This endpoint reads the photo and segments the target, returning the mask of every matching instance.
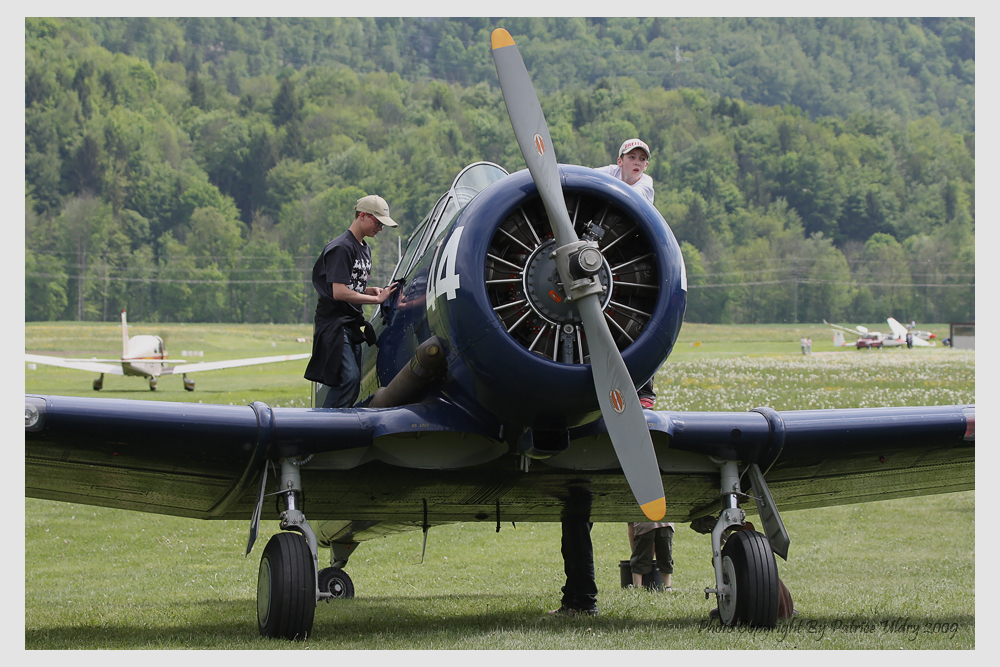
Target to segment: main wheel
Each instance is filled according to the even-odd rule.
[[[353,582],[347,573],[340,568],[331,567],[320,570],[318,578],[318,587],[321,592],[328,592],[332,593],[332,597],[338,599],[349,599],[354,597],[355,593]]]
[[[307,639],[313,624],[316,603],[315,588],[315,568],[308,544],[302,536],[296,533],[284,532],[273,535],[265,548],[260,563],[257,592],[258,629],[262,636],[292,639]]]
[[[745,530],[732,533],[722,550],[723,564],[723,580],[730,588],[729,596],[719,596],[719,610],[722,623],[727,626],[744,625],[755,627],[775,627],[778,613],[779,591],[777,568],[773,552],[766,538],[756,531]]]

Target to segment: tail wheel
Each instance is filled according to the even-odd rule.
[[[285,532],[273,535],[264,549],[259,569],[257,595],[258,628],[261,636],[290,639],[306,639],[312,631],[316,602],[315,567],[308,544],[302,536],[296,533]]]
[[[353,582],[349,575],[342,568],[331,567],[320,570],[318,578],[320,592],[330,592],[335,599],[349,599],[354,597],[355,593]]]
[[[572,302],[568,301],[551,254],[557,248],[541,199],[536,198],[519,207],[504,220],[495,234],[488,249],[485,273],[487,292],[494,310],[506,330],[528,350],[557,362],[574,364],[589,363],[589,350],[579,314]],[[580,239],[596,240],[604,258],[604,264],[597,277],[607,290],[602,299],[602,307],[617,347],[623,351],[638,338],[651,318],[660,285],[654,255],[649,240],[635,221],[603,200],[584,194],[567,193],[567,205]]]
[[[753,627],[776,627],[779,599],[779,589],[777,568],[773,552],[767,539],[756,531],[744,530],[736,532],[729,537],[722,551],[723,563],[723,579],[730,589],[729,595],[719,597],[719,610],[722,623],[728,626],[746,625]]]

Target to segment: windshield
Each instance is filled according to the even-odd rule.
[[[470,201],[481,191],[490,185],[508,174],[504,169],[495,164],[486,162],[479,162],[466,167],[456,178],[452,186],[455,195],[458,208],[464,207]]]
[[[454,215],[467,204],[480,192],[493,183],[509,175],[501,166],[487,162],[476,162],[463,169],[454,180],[450,189],[437,202],[432,210],[411,237],[405,254],[398,264],[394,273],[394,280],[407,275],[413,264],[438,237],[446,231]]]

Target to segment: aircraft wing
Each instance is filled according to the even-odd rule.
[[[300,353],[302,354],[284,355],[217,361],[213,362],[202,362],[164,369],[163,375],[183,373],[182,374],[238,367],[289,361],[309,358],[312,353]]]
[[[922,338],[917,335],[916,332],[908,332],[904,326],[892,317],[888,317],[887,321],[893,333],[905,342],[907,335],[911,334],[911,342],[913,346],[933,346],[933,344]]]
[[[891,317],[887,318],[887,322],[892,332],[897,336],[901,337],[905,339],[908,332],[906,328],[902,325],[895,319]]]
[[[242,406],[56,396],[25,395],[25,496],[204,519],[249,519],[255,503],[257,485],[252,483],[269,459],[297,456],[310,459],[302,471],[312,477],[311,498],[316,507],[323,507],[328,484],[366,506],[378,506],[381,520],[395,518],[400,507],[370,500],[371,493],[356,481],[343,486],[344,479],[357,478],[356,469],[366,463],[382,482],[391,478],[382,470],[386,464],[403,469],[453,469],[479,465],[507,454],[507,446],[499,441],[500,426],[472,419],[465,411],[441,400],[394,408],[370,409],[326,409],[272,408],[260,402]],[[389,482],[393,497],[402,491],[396,482]]]
[[[724,457],[735,455],[740,461],[757,461],[780,508],[790,510],[975,489],[975,406],[933,406],[775,412],[766,408],[744,413],[676,413],[672,447]]]
[[[863,327],[858,327],[854,329],[849,328],[827,322],[824,318],[823,323],[833,328],[849,333],[856,336],[860,333],[867,333],[868,330]]]
[[[282,457],[298,457],[312,523],[327,537],[348,530],[355,540],[374,538],[391,526],[417,528],[423,523],[494,520],[502,510],[504,521],[558,521],[567,487],[585,478],[594,493],[594,521],[641,520],[602,420],[571,430],[569,446],[563,453],[524,466],[504,439],[499,425],[478,419],[443,399],[393,408],[326,409],[271,408],[261,402],[240,406],[26,395],[25,496],[205,519],[249,519],[266,462]],[[776,412],[766,408],[740,413],[645,412],[667,498],[667,520],[686,521],[718,511],[718,459],[739,460],[741,473],[753,462],[759,466],[780,509],[797,509],[974,489],[975,445],[975,406],[934,406]]]
[[[120,375],[124,374],[122,366],[120,362],[107,362],[96,360],[83,360],[71,359],[41,355],[25,354],[25,362],[41,364],[100,373],[104,373]]]

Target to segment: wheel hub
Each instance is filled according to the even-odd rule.
[[[266,626],[268,622],[270,613],[271,601],[271,576],[270,561],[266,557],[261,560],[258,576],[257,599],[258,618],[260,625]]]
[[[718,594],[718,603],[721,622],[727,626],[731,625],[736,614],[736,597],[738,593],[736,589],[736,577],[734,565],[730,557],[724,555],[722,564],[723,574],[723,581],[727,588],[727,592]]]

